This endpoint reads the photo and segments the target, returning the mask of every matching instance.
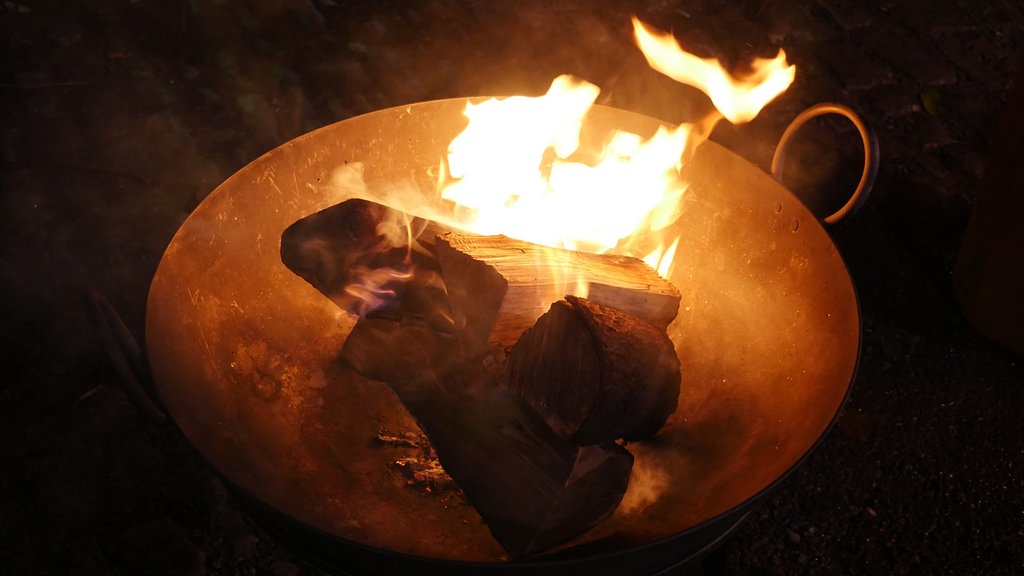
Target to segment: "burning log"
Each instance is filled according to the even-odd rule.
[[[626,312],[568,295],[565,300],[556,302],[511,348],[506,365],[504,385],[539,411],[555,431],[581,445],[607,443],[617,439],[642,440],[652,438],[676,409],[680,387],[680,366],[674,347],[664,330]]]
[[[435,250],[441,267],[456,328],[463,338],[463,345],[473,349],[489,346],[504,348],[510,345],[546,311],[550,303],[580,288],[585,288],[591,301],[620,310],[647,321],[663,331],[677,315],[680,298],[677,290],[644,262],[635,258],[605,254],[592,254],[547,247],[501,236],[482,236],[448,233],[436,239]]]
[[[554,432],[537,412],[521,398],[494,384],[494,376],[485,371],[478,359],[468,360],[461,355],[453,338],[420,325],[408,325],[364,317],[357,322],[342,351],[342,359],[362,375],[386,382],[414,416],[434,446],[439,461],[489,527],[495,538],[514,558],[531,555],[578,536],[612,514],[628,486],[633,457],[617,444],[579,446]]]

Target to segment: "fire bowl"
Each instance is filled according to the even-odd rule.
[[[385,109],[330,125],[290,141],[253,161],[214,190],[184,223],[168,247],[153,280],[148,302],[146,336],[153,376],[171,416],[190,441],[251,505],[254,516],[267,520],[288,541],[341,571],[376,573],[540,573],[568,565],[597,573],[649,574],[686,561],[726,536],[753,506],[799,464],[827,432],[847,396],[859,359],[860,321],[856,294],[843,259],[821,224],[787,189],[740,157],[710,141],[700,145],[688,166],[688,189],[682,200],[677,266],[669,279],[682,295],[679,314],[668,330],[683,369],[679,407],[653,442],[629,444],[635,460],[629,491],[612,517],[574,541],[536,557],[511,562],[471,506],[456,493],[412,486],[394,463],[414,448],[379,441],[381,431],[415,430],[415,424],[386,385],[360,377],[338,362],[338,354],[356,320],[283,265],[279,252],[281,234],[291,223],[356,195],[385,205],[397,194],[435,190],[448,143],[465,127],[465,99],[450,99]],[[618,129],[649,137],[661,123],[653,118],[597,105],[589,114],[582,133],[583,151],[596,150]]]

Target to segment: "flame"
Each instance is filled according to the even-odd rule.
[[[756,58],[751,64],[751,72],[741,77],[734,77],[724,70],[717,59],[703,59],[682,50],[675,38],[670,34],[653,30],[634,16],[632,20],[634,28],[634,38],[651,68],[679,82],[699,88],[710,97],[711,101],[722,115],[731,122],[740,123],[752,120],[767,103],[786,90],[795,78],[795,66],[787,64],[785,52],[781,49],[774,59]]]
[[[656,249],[643,258],[644,262],[657,271],[660,276],[667,277],[671,274],[671,266],[674,261],[676,251],[678,247],[679,239],[678,235],[667,248],[663,246]]]
[[[582,125],[601,90],[593,84],[566,74],[555,78],[546,94],[539,97],[516,96],[466,105],[467,128],[450,142],[446,161],[438,167],[439,196],[454,205],[454,216],[425,212],[425,206],[390,202],[392,207],[462,230],[485,235],[500,234],[547,246],[597,253],[609,252],[642,258],[664,277],[670,277],[679,242],[678,233],[669,234],[681,214],[681,200],[686,189],[685,161],[721,117],[735,123],[748,121],[794,81],[795,71],[781,50],[775,60],[756,59],[749,74],[733,76],[715,59],[703,59],[683,51],[671,35],[651,28],[633,17],[634,38],[652,68],[680,82],[692,85],[704,91],[718,110],[713,116],[672,127],[663,125],[649,139],[627,132],[617,131],[597,154],[580,150]],[[368,287],[355,290],[372,306],[395,276],[367,275]],[[588,288],[584,282],[568,280],[562,294],[585,295]],[[388,236],[397,240],[403,235],[398,226]],[[415,193],[400,196],[415,198]]]
[[[500,234],[548,246],[599,253],[611,251],[643,258],[664,276],[669,275],[679,239],[662,233],[680,216],[680,201],[686,189],[683,161],[703,139],[718,118],[745,123],[793,82],[796,67],[788,65],[783,51],[773,60],[756,59],[749,74],[733,77],[714,59],[701,59],[682,50],[672,35],[651,29],[634,17],[634,39],[652,67],[678,81],[693,85],[708,94],[720,115],[694,123],[661,128],[647,140],[633,133],[617,132],[594,159],[579,159],[580,131],[587,113],[599,94],[599,88],[585,81],[565,75],[555,78],[545,96],[533,98],[519,96],[467,105],[468,127],[451,142],[448,151],[448,180],[440,195],[458,206],[460,229],[483,234]]]
[[[672,222],[685,187],[678,174],[691,132],[686,124],[675,128],[661,127],[649,140],[628,132],[616,132],[595,160],[577,158],[582,124],[600,90],[592,84],[566,75],[556,77],[546,95],[537,98],[515,97],[467,105],[465,113],[470,125],[449,144],[448,171],[453,179],[442,189],[441,197],[457,204],[462,211],[459,228],[482,234],[500,234],[543,245],[599,253],[608,252],[640,229],[661,228]]]
[[[351,270],[352,279],[343,289],[346,294],[352,298],[351,311],[358,316],[362,316],[392,302],[398,295],[397,286],[410,279],[415,275],[411,272],[388,267],[371,268],[364,266],[358,266]]]
[[[360,317],[383,307],[396,304],[400,294],[399,287],[415,277],[415,268],[412,262],[412,251],[422,248],[416,238],[418,234],[413,233],[411,219],[406,213],[399,211],[390,211],[376,226],[376,231],[379,242],[368,251],[369,253],[396,248],[405,249],[405,256],[400,266],[381,266],[373,267],[362,264],[352,266],[349,271],[350,277],[349,283],[343,287],[343,292],[351,298],[350,308]]]

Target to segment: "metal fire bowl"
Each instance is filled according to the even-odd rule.
[[[680,263],[670,279],[683,295],[677,320],[668,328],[683,369],[679,409],[653,443],[630,444],[635,463],[630,489],[614,516],[560,551],[524,562],[510,562],[473,509],[454,495],[411,489],[392,462],[416,450],[373,442],[379,429],[413,430],[414,423],[386,385],[362,378],[341,368],[336,358],[355,320],[283,265],[279,253],[280,234],[293,222],[356,195],[387,204],[395,194],[416,190],[434,191],[448,142],[465,127],[464,98],[420,103],[378,111],[324,127],[274,149],[239,171],[208,196],[177,232],[159,266],[149,294],[146,335],[153,374],[166,405],[180,429],[219,472],[265,510],[360,558],[390,558],[397,566],[424,565],[499,571],[572,563],[608,567],[609,558],[629,557],[618,574],[650,572],[651,551],[691,550],[694,538],[709,544],[748,512],[751,504],[790,472],[825,435],[846,397],[859,359],[860,327],[858,301],[843,259],[817,219],[785,188],[741,158],[710,141],[701,145],[689,166],[690,186],[682,201]],[[583,134],[583,148],[596,148],[618,128],[649,136],[660,124],[652,118],[597,105],[589,115]],[[338,186],[331,177],[340,168],[351,177],[361,170],[365,185]]]

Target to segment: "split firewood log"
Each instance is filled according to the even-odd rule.
[[[507,358],[503,385],[538,409],[555,431],[582,445],[612,442],[618,439],[643,440],[652,438],[676,409],[680,387],[680,364],[672,343],[664,330],[620,310],[568,295],[565,300],[557,301],[512,347]]]
[[[633,460],[631,453],[613,443],[581,447],[556,433],[527,401],[494,384],[494,375],[485,372],[479,359],[468,360],[462,357],[453,338],[420,325],[404,325],[390,320],[361,318],[343,346],[342,359],[357,373],[387,383],[417,421],[435,449],[440,464],[461,489],[501,545],[514,558],[532,555],[581,535],[612,514],[628,486]]]
[[[618,309],[643,319],[663,330],[677,316],[680,297],[678,291],[644,262],[635,258],[605,254],[592,254],[547,247],[502,236],[480,236],[448,232],[436,239],[435,250],[444,278],[455,325],[467,348],[475,350],[488,347],[507,348],[547,310],[551,303],[568,294],[577,294],[578,288],[586,291],[588,300]]]

